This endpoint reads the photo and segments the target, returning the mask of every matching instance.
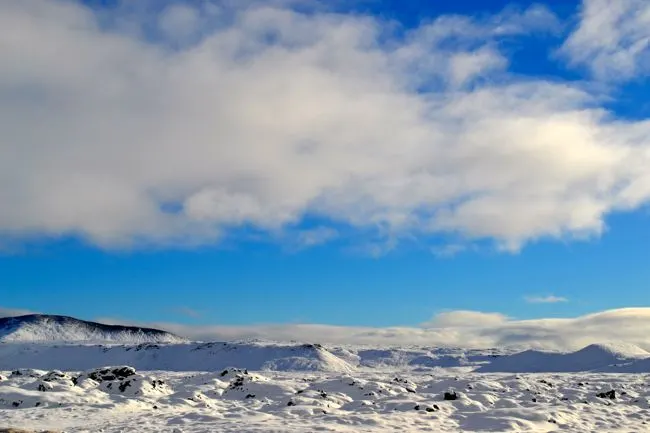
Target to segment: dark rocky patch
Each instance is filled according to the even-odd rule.
[[[112,368],[110,367],[105,368],[97,369],[87,374],[89,378],[96,381],[100,383],[104,381],[108,381],[121,380],[125,379],[136,374],[136,370],[132,367],[126,366]]]
[[[597,397],[600,398],[614,400],[616,399],[616,391],[614,390],[609,390],[611,391],[602,392],[597,394]]]
[[[454,391],[448,391],[444,393],[443,399],[447,401],[451,401],[459,399],[458,398],[458,394]]]
[[[120,392],[124,392],[126,389],[126,388],[131,386],[131,382],[130,380],[126,380],[121,383],[120,384],[118,388],[119,388]]]

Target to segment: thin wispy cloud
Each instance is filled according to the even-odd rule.
[[[468,250],[467,245],[461,244],[445,244],[447,245],[432,247],[431,251],[437,258],[450,258],[454,257],[459,254]]]
[[[421,325],[422,327],[427,328],[472,327],[478,327],[503,324],[510,319],[504,314],[494,312],[490,313],[467,310],[455,310],[453,311],[446,311],[436,314],[432,320]]]
[[[298,240],[301,245],[308,246],[320,245],[338,237],[339,235],[338,231],[334,229],[326,227],[319,227],[314,229],[308,230],[304,230],[299,233]]]
[[[645,76],[650,72],[650,3],[645,0],[610,1],[606,0],[583,0],[581,9],[579,25],[565,42],[560,52],[566,56],[572,65],[586,67],[596,78],[607,81],[626,81]]]
[[[548,295],[546,296],[527,296],[524,298],[527,303],[536,304],[547,304],[560,303],[564,303],[569,301],[567,298],[553,295]]]
[[[192,318],[196,319],[200,318],[204,316],[204,313],[195,309],[188,307],[184,306],[176,309],[175,312],[182,315]]]

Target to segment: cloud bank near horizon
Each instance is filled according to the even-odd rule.
[[[509,8],[494,17],[439,16],[402,32],[377,17],[332,12],[319,2],[297,9],[292,2],[206,2],[154,8],[148,3],[94,11],[74,1],[10,0],[0,2],[0,173],[0,245],[44,237],[77,236],[102,249],[213,244],[240,227],[252,227],[290,245],[317,245],[343,236],[336,226],[350,227],[353,233],[373,233],[390,246],[405,238],[444,235],[457,246],[483,239],[512,252],[539,238],[580,239],[600,235],[609,212],[633,210],[650,202],[650,120],[622,120],[602,107],[607,94],[595,92],[596,83],[635,79],[648,70],[649,5],[643,1],[615,2],[584,0],[578,26],[562,41],[557,16],[540,4],[524,10]],[[589,71],[582,81],[565,81],[513,74],[503,39],[558,36],[559,55],[570,66]],[[308,232],[296,229],[307,214],[332,223]],[[608,31],[594,39],[594,27]]]
[[[255,339],[286,342],[291,341],[343,345],[347,344],[397,346],[420,345],[477,348],[499,347],[528,348],[559,350],[575,350],[594,343],[614,343],[627,342],[650,351],[650,308],[625,308],[605,311],[573,318],[546,318],[527,320],[516,320],[500,314],[472,311],[450,311],[439,313],[419,327],[391,327],[381,328],[342,326],[315,324],[266,324],[239,326],[217,325],[190,325],[160,322],[140,322],[111,318],[101,318],[95,319],[102,323],[152,327],[165,330],[196,341],[226,341]],[[0,308],[0,317],[24,314],[25,310]]]

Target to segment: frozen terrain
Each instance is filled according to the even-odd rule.
[[[19,370],[15,372],[4,372],[0,387],[0,424],[37,430],[48,429],[71,432],[264,432],[275,431],[298,432],[324,431],[341,432],[402,431],[456,432],[561,431],[593,432],[597,431],[638,432],[650,428],[650,392],[649,375],[580,373],[530,374],[494,374],[449,372],[444,370],[427,372],[362,370],[352,373],[252,371],[229,369],[219,372],[139,372],[127,367],[81,372]]]
[[[575,352],[509,351],[498,349],[473,350],[452,348],[408,347],[344,347],[266,342],[142,343],[142,338],[157,334],[110,329],[103,334],[107,341],[97,343],[99,334],[92,323],[79,334],[76,322],[66,322],[62,328],[54,329],[51,319],[31,328],[20,326],[24,333],[0,343],[0,431],[8,427],[65,432],[315,432],[427,431],[436,432],[545,432],[650,431],[650,354],[637,346],[593,344]]]

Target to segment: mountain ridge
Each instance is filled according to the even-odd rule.
[[[0,318],[0,342],[105,342],[128,343],[176,343],[188,341],[186,339],[161,329],[119,325],[112,325],[78,319],[73,317],[61,315],[29,314],[25,315]]]

